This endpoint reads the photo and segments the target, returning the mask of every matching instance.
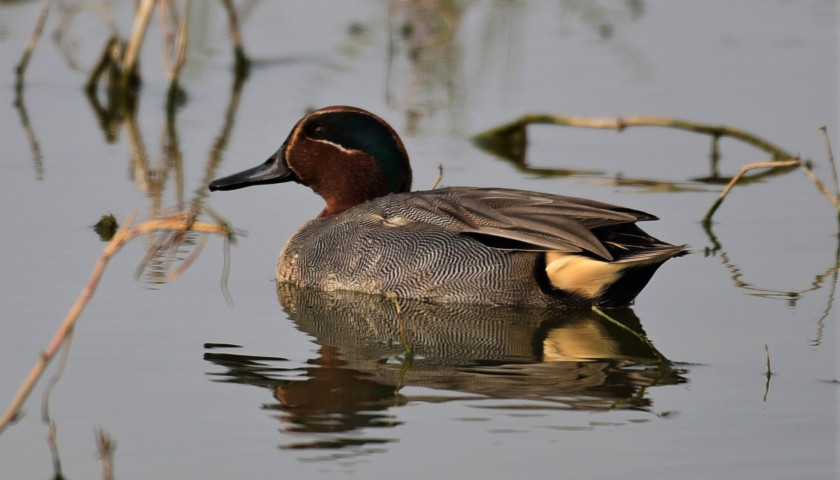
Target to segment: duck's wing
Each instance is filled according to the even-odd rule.
[[[570,252],[587,251],[607,260],[613,260],[613,256],[591,230],[605,227],[632,224],[638,221],[657,220],[655,216],[636,210],[581,198],[512,189],[456,187],[449,187],[435,190],[406,194],[399,203],[407,210],[399,214],[406,215],[411,221],[428,223],[462,234],[471,236],[492,247],[523,250]]]

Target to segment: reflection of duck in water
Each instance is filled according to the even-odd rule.
[[[421,298],[437,302],[531,306],[626,305],[632,301],[663,262],[686,252],[683,247],[659,241],[636,226],[636,222],[657,219],[644,212],[585,199],[520,190],[456,187],[410,193],[412,175],[407,154],[396,132],[380,118],[359,108],[339,106],[313,111],[297,123],[277,153],[260,166],[211,182],[210,190],[230,190],[252,185],[294,181],[311,187],[328,202],[318,218],[303,225],[283,248],[277,270],[278,281],[327,290],[348,290],[374,294],[391,293],[402,298]]]
[[[221,375],[231,381],[269,387],[279,403],[268,408],[281,410],[292,431],[335,432],[367,427],[399,424],[385,410],[411,400],[440,401],[469,398],[504,398],[546,401],[556,408],[603,410],[619,408],[648,409],[651,401],[643,395],[646,387],[685,382],[679,372],[658,363],[657,354],[638,336],[601,318],[589,310],[556,310],[438,304],[412,300],[399,300],[400,316],[391,298],[347,292],[323,292],[279,284],[278,296],[290,318],[320,345],[319,356],[303,369],[293,366],[283,367],[284,360],[264,358],[208,352],[205,358],[229,369]],[[630,309],[612,309],[609,314],[638,335],[644,335],[640,323]],[[456,396],[449,394],[406,397],[401,392],[401,386],[417,386],[464,394]],[[413,348],[414,360],[405,358],[403,340]],[[649,367],[623,368],[636,365]]]

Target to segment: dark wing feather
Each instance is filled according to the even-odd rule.
[[[400,205],[399,211],[393,213],[416,221],[434,224],[445,229],[474,237],[489,245],[504,248],[546,251],[574,252],[587,251],[611,261],[613,257],[601,241],[592,233],[593,229],[658,219],[654,216],[640,211],[581,198],[512,189],[456,187],[450,187],[430,191],[412,192],[396,203]]]

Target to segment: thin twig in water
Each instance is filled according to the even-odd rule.
[[[704,224],[708,225],[711,221],[712,217],[725,198],[734,186],[746,172],[754,169],[763,168],[775,168],[801,165],[801,162],[798,158],[785,161],[767,162],[761,162],[750,164],[743,166],[727,185],[713,204],[702,220]]]
[[[443,168],[442,164],[438,164],[438,174],[430,189],[431,190],[432,190],[436,189],[443,178]]]
[[[711,224],[704,224],[703,228],[713,246],[706,248],[706,255],[714,255],[719,257],[722,264],[730,273],[730,277],[736,287],[747,290],[749,295],[767,298],[783,299],[793,306],[807,293],[820,290],[827,286],[829,294],[828,303],[821,318],[826,318],[832,310],[833,299],[840,274],[840,242],[838,242],[833,264],[825,271],[815,275],[814,279],[807,288],[794,290],[777,290],[754,286],[743,278],[745,274],[729,256],[713,231]],[[815,342],[820,342],[819,335]],[[818,320],[818,326],[822,322]]]
[[[229,26],[232,43],[234,47],[235,69],[238,75],[245,74],[248,70],[250,62],[244,51],[244,49],[235,7],[231,0],[220,0],[228,13]]]
[[[184,9],[184,17],[179,26],[178,31],[178,46],[176,59],[173,77],[175,82],[179,82],[180,73],[185,62],[186,58],[186,51],[188,43],[189,33],[189,24],[188,20],[191,2],[189,0],[185,0]]]
[[[136,61],[138,57],[140,47],[143,41],[156,0],[143,0],[137,7],[137,11],[131,35],[126,48],[123,64],[123,68],[120,80],[120,86],[121,90],[125,90],[128,86],[132,77],[136,74]]]
[[[766,376],[769,378],[772,374],[770,363],[769,350],[769,346],[765,343],[764,347],[766,355]]]
[[[52,339],[16,393],[9,407],[0,419],[0,434],[9,424],[20,418],[20,410],[37,382],[59,349],[65,344],[75,325],[78,318],[91,299],[109,261],[123,246],[136,236],[156,231],[166,230],[173,231],[184,231],[188,229],[195,232],[219,234],[227,238],[232,232],[228,226],[193,221],[186,216],[177,214],[170,217],[151,219],[134,226],[132,224],[135,215],[131,214],[125,221],[101,254],[85,287],[54,335]]]
[[[824,194],[840,213],[840,202],[836,196],[832,194],[824,184],[813,172],[808,166],[803,163],[800,163],[800,167],[805,173],[814,183],[819,190]]]
[[[184,15],[180,21],[174,1],[170,2],[173,20],[176,24],[177,33],[176,35],[177,43],[175,51],[175,58],[174,63],[170,57],[172,51],[171,46],[164,51],[164,61],[170,81],[167,103],[167,111],[170,112],[174,111],[181,93],[180,82],[180,75],[186,59],[186,52],[189,34],[188,23],[191,0],[185,0],[184,5]],[[172,34],[170,31],[167,36],[171,38]],[[161,11],[165,10],[161,7]]]
[[[396,309],[398,324],[401,338],[401,342],[404,350],[404,355],[407,361],[411,361],[414,356],[414,350],[408,338],[402,311],[398,298],[395,293],[388,293],[386,296],[392,300],[395,305]]]
[[[173,51],[176,51],[175,47],[175,43],[178,39],[178,35],[177,31],[180,25],[180,16],[178,10],[176,0],[161,0],[161,8],[158,9],[158,20],[163,33],[164,39],[162,43],[162,56],[164,68],[168,77],[171,81],[174,75],[175,67],[173,60]]]
[[[33,162],[35,166],[37,179],[42,181],[43,177],[43,169],[42,156],[39,143],[30,125],[23,99],[23,88],[25,72],[32,54],[42,31],[49,10],[48,4],[43,7],[37,20],[36,25],[29,39],[21,59],[15,69],[16,76],[15,89],[15,99],[13,104],[17,108],[21,118],[21,122],[29,142],[33,155]]]
[[[116,447],[116,443],[112,439],[109,434],[102,429],[96,429],[94,433],[96,442],[98,456],[101,461],[102,475],[102,480],[114,480],[113,455]]]
[[[47,424],[52,425],[52,421],[49,410],[49,402],[52,390],[61,378],[68,362],[68,359],[73,337],[73,331],[70,331],[62,347],[62,354],[57,367],[53,375],[48,381],[44,389],[42,397],[42,407],[41,409],[42,421]]]
[[[766,357],[766,378],[765,391],[763,399],[766,402],[769,391],[770,379],[772,375],[770,364],[769,349],[768,345],[766,344],[764,345]]]
[[[645,335],[635,331],[617,320],[614,319],[601,310],[598,306],[592,306],[591,310],[604,319],[624,330],[628,332],[645,344],[655,355],[662,366],[670,366],[672,362],[659,352],[656,348]]]
[[[36,179],[40,181],[44,178],[43,156],[41,152],[40,144],[30,123],[29,119],[23,98],[22,90],[17,93],[14,105],[19,112],[21,123],[31,148],[36,175]]]
[[[817,327],[814,339],[809,342],[811,346],[817,347],[821,345],[823,334],[825,327],[825,321],[829,316],[833,308],[834,301],[837,291],[838,279],[840,272],[840,236],[838,236],[838,244],[835,253],[835,264],[832,270],[830,270],[823,276],[818,276],[812,285],[812,289],[820,288],[821,284],[830,273],[832,278],[828,292],[828,296],[827,303],[822,315],[818,318],[816,323]]]
[[[221,283],[221,290],[228,306],[233,306],[233,300],[228,287],[228,281],[230,273],[230,244],[233,243],[229,240],[224,242],[223,253],[224,260],[223,261],[223,268],[220,281]]]
[[[62,348],[62,355],[55,373],[49,380],[42,395],[42,407],[41,409],[42,421],[48,425],[48,436],[47,440],[52,457],[54,473],[54,478],[59,479],[64,478],[62,472],[60,456],[56,439],[57,433],[57,427],[55,423],[52,419],[49,412],[49,401],[52,390],[60,379],[66,367],[73,336],[73,332],[71,330]]]
[[[23,86],[23,81],[26,69],[37,42],[40,37],[49,9],[49,4],[45,4],[42,8],[33,31],[29,39],[21,59],[15,68],[16,78],[15,89],[19,96]]]
[[[169,272],[166,278],[166,282],[172,282],[176,280],[189,268],[200,253],[208,240],[210,236],[205,234],[201,236],[188,257],[181,261],[178,267],[172,271]]]
[[[52,459],[54,473],[53,478],[56,479],[61,479],[65,478],[62,472],[61,462],[57,442],[57,429],[55,423],[50,421],[48,430],[47,441],[50,451]]]
[[[236,243],[236,237],[233,233],[233,229],[229,228],[228,222],[219,214],[208,205],[202,205],[202,210],[218,224],[227,226],[231,234],[225,239],[223,251],[223,268],[221,278],[221,289],[228,306],[233,306],[233,300],[227,285],[230,273],[230,245]],[[205,186],[208,182],[212,175],[205,176]],[[237,231],[237,235],[245,235],[245,232]],[[198,198],[194,201],[195,205],[201,201]],[[215,148],[211,155],[211,160],[216,152]],[[203,196],[206,189],[202,189],[201,194]],[[212,170],[209,165],[207,170]]]
[[[392,292],[387,292],[386,297],[392,300],[395,305],[400,336],[401,343],[403,347],[403,360],[401,364],[400,372],[397,384],[394,391],[395,396],[398,395],[405,383],[405,375],[413,364],[414,356],[414,350],[408,338],[401,307],[397,295]]]
[[[475,137],[479,142],[495,138],[516,135],[521,136],[521,142],[525,141],[525,128],[530,124],[548,124],[586,128],[623,130],[630,127],[663,127],[679,129],[710,135],[715,139],[726,136],[734,138],[754,146],[771,154],[776,161],[795,157],[780,147],[753,134],[740,129],[724,125],[711,125],[672,118],[653,116],[633,116],[613,119],[603,118],[586,118],[574,116],[565,116],[545,114],[527,114],[512,122],[483,132]]]
[[[830,166],[832,171],[835,191],[836,196],[840,197],[840,182],[838,182],[838,173],[835,162],[834,158],[829,134],[828,133],[827,127],[824,125],[818,129],[823,132],[824,137]]]
[[[65,37],[75,19],[77,14],[86,10],[91,10],[99,14],[107,26],[110,31],[111,36],[119,37],[119,33],[115,22],[107,5],[99,3],[87,2],[70,4],[68,5],[63,2],[54,2],[59,8],[62,16],[52,34],[52,39],[64,57],[67,63],[70,68],[79,72],[85,72],[89,69],[77,62],[72,53],[74,49],[69,41],[65,40]]]

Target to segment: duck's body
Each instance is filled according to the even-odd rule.
[[[446,302],[555,307],[624,305],[632,301],[663,261],[686,252],[683,247],[663,243],[640,230],[634,222],[657,219],[648,213],[584,199],[519,190],[454,187],[410,193],[411,173],[403,145],[391,128],[374,114],[352,107],[331,107],[313,112],[299,122],[277,154],[260,166],[213,182],[210,190],[240,188],[249,185],[293,180],[310,186],[328,202],[320,216],[300,227],[283,249],[277,267],[277,280],[324,290],[348,290]]]

